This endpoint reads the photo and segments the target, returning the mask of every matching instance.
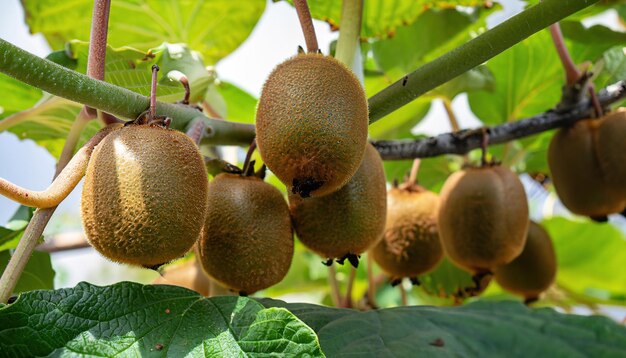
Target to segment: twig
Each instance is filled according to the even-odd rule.
[[[554,44],[560,59],[566,75],[566,79],[567,85],[572,86],[576,84],[581,75],[581,74],[576,65],[573,61],[565,44],[560,27],[559,22],[552,24],[549,28]]]
[[[399,291],[400,289],[401,305],[403,306],[407,306],[408,304],[408,300],[407,293],[404,287],[403,282],[400,282],[399,286],[398,284]]]
[[[33,251],[47,224],[55,210],[56,206],[49,208],[36,210],[27,227],[17,247],[0,279],[0,302],[7,302],[11,295]],[[89,156],[94,147],[107,135],[109,134],[113,127],[106,127],[91,138],[82,148],[88,151],[87,155]],[[72,152],[80,136],[81,129],[73,129],[69,131],[72,137],[68,137],[64,146],[63,152]],[[78,119],[73,124],[73,126],[80,127],[84,127],[87,121]],[[55,177],[61,172],[66,163],[59,162]],[[67,154],[61,156],[67,158]]]
[[[415,185],[417,182],[417,177],[419,170],[421,162],[420,158],[416,158],[413,162],[409,177],[406,183],[409,185]]]
[[[394,160],[433,157],[444,154],[464,154],[474,149],[480,148],[482,140],[482,128],[468,130],[464,130],[454,133],[446,133],[433,137],[415,140],[372,141],[384,160]],[[576,121],[590,118],[592,105],[590,100],[586,100],[573,107],[566,109],[551,110],[542,114],[529,118],[488,128],[490,145],[501,144],[513,140],[537,134],[549,130],[573,124]],[[604,108],[626,97],[626,79],[605,88],[598,95],[598,99]]]
[[[600,0],[573,0],[569,1],[555,0],[546,0],[531,7],[455,49],[426,64],[379,92],[369,99],[370,117],[370,123],[373,123],[390,113],[407,104],[418,97],[446,82],[479,65],[542,29],[582,9],[592,5]]]
[[[0,71],[21,81],[57,96],[69,99],[117,116],[123,118],[135,119],[149,107],[149,98],[121,87],[93,79],[45,59],[40,58],[9,43],[0,38]],[[203,120],[207,125],[207,135],[202,142],[209,144],[236,145],[248,145],[255,135],[254,125],[211,119],[207,117],[194,108],[188,106],[157,102],[157,112],[161,115],[176,119],[172,122],[173,129],[184,130],[191,121],[197,118]]]
[[[371,307],[377,307],[376,299],[376,295],[377,285],[376,280],[374,276],[373,269],[374,261],[371,252],[367,254],[367,275],[368,283],[367,296],[368,302]]]
[[[253,139],[248,149],[243,165],[243,171],[244,175],[248,175],[248,171],[250,170],[250,167],[251,163],[250,162],[254,151],[256,150],[257,146],[256,138],[254,139]],[[254,170],[254,168],[251,169]]]
[[[442,101],[449,120],[451,126],[452,132],[458,132],[460,129],[460,125],[459,127],[458,121],[455,115],[452,107],[451,102],[448,98],[444,98]]]
[[[334,307],[340,307],[341,301],[341,295],[338,282],[336,278],[336,271],[334,266],[330,265],[328,268],[328,279],[331,292],[331,299]]]
[[[358,43],[360,39],[361,26],[362,22],[363,0],[343,0],[342,5],[339,36],[336,49],[335,58],[344,63],[347,67],[351,68],[353,63]]]
[[[353,308],[352,293],[353,287],[355,278],[356,278],[357,269],[354,267],[350,267],[350,275],[349,275],[346,287],[345,297],[342,306],[344,308]]]
[[[307,52],[312,53],[316,53],[319,49],[317,39],[312,21],[312,19],[307,2],[306,0],[294,0],[294,5],[296,9],[300,23],[301,25],[307,48]]]

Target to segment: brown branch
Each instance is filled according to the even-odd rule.
[[[453,133],[447,133],[432,137],[414,140],[372,141],[384,160],[397,160],[432,157],[447,154],[464,154],[474,149],[480,148],[483,137],[483,128],[464,130]],[[537,134],[545,131],[569,125],[577,121],[593,117],[593,104],[587,99],[572,107],[547,111],[536,116],[492,127],[486,128],[489,135],[489,145],[500,144]],[[612,104],[626,98],[626,80],[622,80],[600,91],[597,98],[603,107],[607,107]]]
[[[294,0],[294,5],[296,9],[300,23],[301,25],[307,48],[307,52],[312,53],[318,52],[319,49],[317,39],[313,25],[311,16],[308,5],[306,0]]]

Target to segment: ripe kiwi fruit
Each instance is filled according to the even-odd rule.
[[[203,225],[206,212],[208,179],[202,156],[194,142],[182,133],[156,125],[133,125],[125,126],[112,132],[97,145],[88,163],[82,194],[81,210],[83,223],[88,240],[95,249],[112,261],[147,267],[159,266],[182,256],[191,248],[198,238]]]
[[[626,207],[626,142],[624,139],[626,136],[626,108],[620,108],[604,116],[601,120],[598,132],[597,151],[601,169],[608,185],[614,188],[615,192],[620,194],[624,201],[622,209]]]
[[[557,131],[551,140],[548,151],[548,162],[553,183],[558,196],[566,207],[574,213],[594,217],[600,217],[622,211],[626,205],[626,199],[625,190],[616,189],[616,185],[623,187],[626,176],[621,177],[618,171],[610,175],[611,179],[607,182],[607,173],[613,173],[612,168],[623,168],[624,153],[619,150],[624,147],[619,128],[624,126],[619,119],[619,114],[612,117],[606,128],[602,130],[604,119],[579,121],[571,126],[562,128]],[[600,136],[608,138],[602,140]],[[612,186],[610,182],[616,182]]]
[[[437,218],[439,207],[439,199],[438,195],[414,184],[409,186],[390,189],[387,195],[387,217],[385,231],[382,239],[370,252],[378,265],[394,280],[405,277],[416,277],[433,269],[443,259],[443,252],[437,228]]]
[[[281,193],[274,187],[255,176],[223,173],[216,176],[209,186],[208,211],[202,235],[197,247],[200,261],[206,273],[223,286],[245,295],[271,286],[281,281],[290,267],[294,251],[293,232],[287,204]]]
[[[204,296],[208,296],[210,291],[210,282],[208,277],[204,272],[197,258],[192,259],[172,266],[167,266],[161,276],[160,276],[151,283],[156,284],[164,284],[180,286],[193,290]]]
[[[259,99],[256,116],[257,145],[264,163],[292,192],[302,197],[321,196],[334,192],[347,183],[357,170],[363,157],[367,139],[368,117],[368,105],[364,90],[355,75],[345,65],[331,57],[313,53],[297,54],[276,67],[265,82]]]
[[[488,165],[481,167],[471,167],[453,174],[446,180],[440,194],[441,200],[438,222],[439,233],[445,252],[454,263],[472,273],[478,274],[492,271],[494,267],[508,263],[521,253],[526,239],[529,218],[527,200],[523,186],[517,176],[508,169],[500,166]]]
[[[296,195],[289,195],[290,209],[295,230],[300,241],[308,248],[325,258],[342,260],[348,258],[355,267],[358,263],[357,256],[371,247],[381,238],[385,225],[387,204],[386,199],[386,184],[383,167],[382,159],[374,147],[368,143],[361,165],[350,181],[343,187],[334,193],[321,197],[303,199]]]
[[[556,274],[557,266],[555,253],[552,242],[548,234],[543,227],[531,221],[529,227],[526,243],[521,254],[510,263],[495,268],[494,275],[496,282],[505,289],[515,294],[522,296],[528,301],[536,300],[540,294],[548,288],[554,281]]]

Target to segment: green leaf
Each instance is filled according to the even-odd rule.
[[[395,81],[429,61],[469,40],[472,32],[478,31],[486,26],[486,17],[492,11],[478,10],[471,14],[452,9],[436,10],[427,11],[420,15],[412,25],[399,28],[397,32],[393,38],[377,41],[372,44],[373,56],[380,68]]]
[[[626,295],[626,272],[623,268],[626,261],[626,238],[622,232],[608,223],[600,224],[589,221],[576,221],[558,217],[554,217],[542,222],[552,239],[554,244],[558,263],[557,284],[581,294],[591,295],[603,299],[624,299]]]
[[[41,97],[43,92],[36,88],[21,82],[7,75],[0,73],[0,93],[3,93],[0,97],[0,119],[2,119],[28,108],[32,107]]]
[[[203,62],[195,52],[183,45],[165,43],[157,47],[144,52],[125,47],[115,49],[107,45],[105,72],[105,81],[128,89],[146,96],[150,95],[151,81],[151,68],[154,64],[159,66],[157,93],[158,100],[168,102],[174,102],[184,99],[184,88],[178,81],[168,76],[176,70],[187,77],[191,92],[190,102],[197,102],[202,100],[209,84],[215,79],[211,73],[207,71]],[[67,43],[66,50],[55,53],[56,60],[65,62],[74,61],[76,71],[86,74],[88,53],[88,42],[74,40]],[[63,60],[61,54],[67,58]]]
[[[246,123],[254,123],[256,111],[257,99],[246,91],[228,82],[220,82],[213,86],[207,94],[206,100],[217,113],[220,117],[230,121]]]
[[[55,97],[44,93],[44,97],[33,107],[14,114],[0,122],[0,131],[7,130],[15,134],[21,139],[29,139],[33,140],[48,150],[54,157],[58,158],[62,151],[65,141],[73,122],[83,106],[80,104],[59,97]],[[81,146],[103,126],[97,121],[91,121],[81,134],[78,146]]]
[[[604,52],[615,46],[626,44],[626,33],[622,32],[614,31],[607,27],[597,25],[587,28],[581,22],[565,21],[560,23],[561,30],[567,41],[568,48],[574,62],[578,64],[587,61],[595,61],[599,59]]]
[[[51,289],[54,287],[54,281],[55,271],[53,270],[49,253],[44,252],[34,251],[24,269],[13,292],[15,294],[32,290]],[[4,272],[11,256],[8,250],[0,251],[0,272]]]
[[[159,46],[164,42],[175,43],[183,43],[201,53],[207,63],[214,64],[233,51],[248,37],[264,10],[266,1],[256,0],[230,1],[226,0],[202,1],[116,0],[112,0],[111,5],[109,24],[108,43],[114,47],[129,46],[144,51]],[[76,39],[85,41],[89,39],[93,0],[76,0],[69,3],[50,0],[22,0],[26,15],[26,21],[32,33],[42,32],[54,50],[62,49],[66,41]]]
[[[618,46],[612,48],[604,53],[601,60],[593,67],[598,76],[593,80],[598,89],[605,87],[618,81],[626,79],[626,46]]]
[[[127,282],[101,287],[82,282],[73,288],[50,291],[35,291],[22,294],[15,303],[0,309],[0,351],[9,356],[72,355],[109,356],[138,356],[151,355],[181,357],[186,356],[229,357],[238,356],[253,357],[284,356],[300,356],[323,357],[316,335],[312,330],[287,310],[279,308],[266,308],[252,299],[232,296],[205,298],[193,291],[178,287],[163,285],[143,285]]]
[[[477,302],[459,307],[442,308],[423,306],[403,307],[362,312],[345,309],[338,309],[306,304],[287,304],[281,301],[262,299],[262,304],[267,307],[277,306],[287,308],[317,332],[324,352],[330,357],[544,357],[620,357],[626,350],[626,328],[605,317],[597,316],[589,317],[561,314],[549,308],[531,309],[518,302]]]
[[[28,223],[32,217],[35,208],[32,208],[21,205],[9,221],[7,222],[6,227],[0,227],[0,252],[7,250],[16,248],[21,238]]]
[[[451,0],[447,1],[435,0],[398,0],[394,1],[378,0],[369,0],[364,2],[361,36],[364,38],[385,38],[395,36],[402,28],[402,26],[413,23],[418,16],[429,9],[450,9],[459,6],[469,7],[480,6],[491,6],[491,2],[478,0]],[[313,17],[327,22],[334,28],[340,27],[341,1],[337,0],[318,0],[309,2],[310,10]],[[428,35],[436,35],[436,32],[429,31]]]
[[[564,83],[564,74],[559,62],[557,54],[548,31],[544,30],[534,35],[492,59],[486,64],[495,78],[495,90],[491,92],[471,92],[468,96],[472,111],[486,124],[495,125],[513,121],[541,113],[553,107],[559,102],[561,94],[561,87]]]

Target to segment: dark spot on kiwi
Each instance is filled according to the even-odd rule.
[[[318,181],[310,177],[304,178],[294,178],[293,180],[292,193],[300,195],[300,197],[305,198],[310,197],[312,192],[318,189],[324,185],[324,181]]]

